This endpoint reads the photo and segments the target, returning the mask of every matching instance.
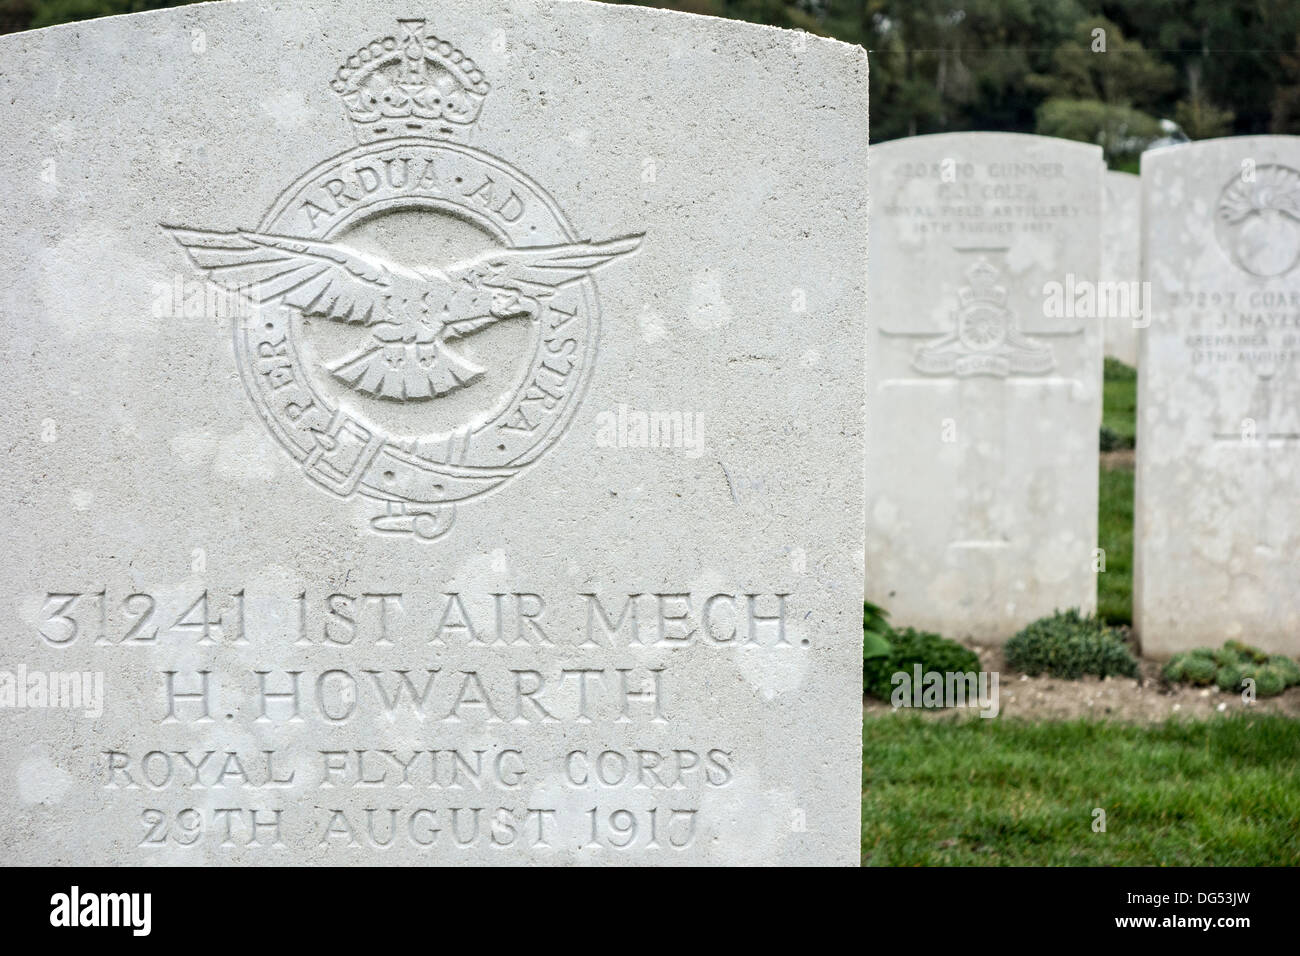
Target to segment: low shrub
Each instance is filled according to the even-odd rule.
[[[1266,663],[1269,659],[1270,655],[1262,650],[1235,640],[1228,640],[1220,650],[1214,652],[1216,659],[1228,662],[1251,662],[1261,664]]]
[[[863,652],[864,661],[885,656],[890,652],[890,640],[892,629],[888,622],[888,613],[882,608],[868,601],[864,603],[863,629],[864,633]]]
[[[1046,673],[1055,677],[1074,679],[1090,674],[1100,677],[1115,675],[1135,677],[1138,672],[1137,662],[1118,632],[1106,626],[1091,616],[1084,616],[1075,608],[1034,621],[1008,641],[1004,648],[1008,665],[1031,676]]]
[[[898,672],[913,673],[915,665],[920,664],[923,673],[978,672],[980,668],[978,655],[956,642],[934,633],[907,628],[892,630],[889,639],[890,649],[888,654],[864,662],[863,676],[864,692],[888,702],[894,688],[891,677]]]
[[[1239,665],[1231,664],[1220,667],[1213,680],[1220,690],[1231,693],[1241,686],[1242,680],[1245,675],[1245,670]]]
[[[1207,648],[1202,648],[1176,655],[1164,668],[1164,676],[1167,681],[1191,684],[1197,686],[1207,686],[1217,682],[1217,676],[1221,669],[1228,663],[1228,659],[1221,660],[1216,657],[1216,652]]]
[[[1286,680],[1288,686],[1300,685],[1300,664],[1295,659],[1282,655],[1274,655],[1269,658],[1270,666],[1276,667]]]
[[[1226,693],[1244,690],[1246,680],[1253,680],[1257,697],[1275,696],[1291,686],[1300,685],[1300,664],[1285,655],[1273,655],[1238,641],[1228,641],[1219,649],[1197,648],[1174,656],[1163,669],[1163,676],[1167,682],[1206,686],[1213,684]]]
[[[1288,686],[1286,679],[1280,669],[1268,664],[1258,666],[1255,671],[1243,674],[1243,682],[1250,677],[1254,677],[1256,694],[1260,697],[1266,697],[1275,696],[1282,693]]]

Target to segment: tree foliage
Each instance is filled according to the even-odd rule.
[[[655,6],[804,30],[864,46],[871,52],[872,136],[877,141],[915,134],[978,129],[1044,133],[1099,143],[1114,164],[1161,132],[1160,121],[1177,123],[1189,138],[1272,132],[1300,133],[1300,4],[1293,0],[662,0]],[[0,32],[172,5],[185,0],[0,0]],[[1105,51],[1097,50],[1097,29],[1105,30]]]

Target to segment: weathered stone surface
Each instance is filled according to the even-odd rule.
[[[1029,135],[971,133],[919,137],[876,145],[871,152],[873,238],[869,285],[867,596],[891,611],[894,622],[999,643],[1026,623],[1057,608],[1094,606],[1101,331],[1097,318],[1049,315],[1047,284],[1095,283],[1099,267],[1100,151],[1095,147]]]
[[[1151,325],[1144,333],[1140,359],[1135,532],[1134,622],[1146,653],[1160,656],[1234,639],[1295,655],[1300,649],[1300,422],[1300,207],[1300,137],[1239,137],[1159,149],[1144,154],[1142,162],[1145,280],[1150,283]]]
[[[0,37],[4,193],[0,194],[6,555],[0,575],[0,691],[58,674],[90,674],[91,702],[70,710],[27,696],[0,710],[0,858],[23,863],[855,863],[859,840],[867,74],[863,50],[786,31],[610,4],[472,1],[426,7],[388,2],[211,4]]]
[[[1139,177],[1129,173],[1107,170],[1104,177],[1101,252],[1103,282],[1127,284],[1131,287],[1140,282],[1140,220],[1141,186]],[[1141,318],[1138,309],[1116,310],[1103,312],[1104,354],[1136,367],[1138,356],[1138,341]]]

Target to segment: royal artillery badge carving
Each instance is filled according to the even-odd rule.
[[[304,173],[280,195],[255,228],[218,231],[164,226],[210,280],[253,303],[234,325],[235,351],[243,382],[267,427],[315,484],[344,500],[360,495],[377,505],[369,524],[376,532],[436,540],[451,529],[457,505],[488,494],[536,462],[568,429],[588,384],[597,352],[599,312],[593,272],[638,249],[641,235],[595,240],[577,235],[552,198],[521,170],[468,144],[490,88],[476,62],[426,28],[424,20],[401,20],[399,33],[373,41],[348,58],[330,83],[351,119],[360,144]],[[498,367],[489,369],[464,353],[474,342],[494,336]]]
[[[1001,284],[1000,271],[985,259],[981,258],[965,272],[966,283],[958,292],[958,308],[952,313],[953,331],[917,348],[913,360],[913,367],[922,373],[936,375],[1007,377],[1011,375],[1042,375],[1052,370],[1056,363],[1050,346],[1021,332],[1014,323],[1014,315],[1007,305],[1007,288]]]

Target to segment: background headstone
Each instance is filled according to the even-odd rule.
[[[0,711],[0,841],[6,861],[29,863],[856,863],[859,851],[867,64],[861,48],[770,28],[599,3],[289,2],[184,7],[0,38],[4,191],[0,196],[6,558],[0,576],[0,690],[60,673],[102,680],[103,707],[56,708],[28,696]]]
[[[1102,165],[1099,148],[1061,140],[1014,134],[966,133],[908,138],[871,147],[873,241],[869,272],[867,597],[890,611],[894,623],[937,630],[947,635],[1000,643],[1028,622],[1059,607],[1094,607],[1101,329],[1096,318],[1047,314],[1045,286],[1059,282],[1063,294],[1098,277]]]
[[[1159,656],[1233,639],[1294,655],[1300,647],[1300,371],[1300,137],[1238,137],[1158,149],[1142,155],[1145,277],[1152,291],[1151,326],[1144,331],[1139,381],[1135,533],[1134,621],[1145,653]]]
[[[1133,284],[1140,282],[1140,230],[1139,213],[1141,201],[1140,178],[1130,173],[1107,170],[1104,177],[1101,253],[1103,282]],[[1130,366],[1137,367],[1139,326],[1134,321],[1136,313],[1117,310],[1114,314],[1107,313],[1103,317],[1104,353]]]

